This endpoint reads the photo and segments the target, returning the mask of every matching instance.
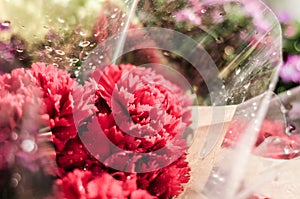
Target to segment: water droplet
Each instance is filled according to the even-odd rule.
[[[235,73],[235,75],[239,75],[241,71],[241,70],[242,69],[238,68]]]
[[[288,155],[289,154],[292,152],[291,148],[288,146],[284,147],[283,150],[284,154]]]
[[[225,53],[226,55],[230,55],[234,53],[234,48],[231,46],[227,46],[225,49]]]
[[[99,59],[103,59],[104,58],[101,54],[101,56],[99,56]]]
[[[217,37],[216,39],[216,43],[219,44],[223,43],[224,42],[224,38],[220,37]]]
[[[200,13],[201,12],[203,14],[204,14],[208,11],[205,9],[201,9]]]
[[[163,55],[167,56],[171,56],[170,55],[168,52],[164,52]]]
[[[17,140],[18,138],[18,134],[16,132],[12,132],[11,137],[12,140]]]
[[[295,41],[294,43],[294,47],[299,53],[300,51],[300,41]]]
[[[85,164],[83,168],[83,170],[87,170],[87,169],[89,165],[87,164]]]
[[[251,84],[250,82],[242,87],[246,88],[244,89],[248,89]]]
[[[110,16],[112,17],[110,18],[114,19],[116,16],[116,14],[114,14]]]
[[[6,28],[10,27],[11,23],[10,21],[6,20],[2,22],[1,25],[2,27],[6,27]]]
[[[19,182],[17,179],[13,178],[12,178],[10,182],[12,187],[17,187]]]
[[[69,152],[68,150],[68,155],[73,155],[74,153],[74,151],[70,150]]]
[[[61,50],[55,50],[55,53],[62,56],[65,55],[65,52]]]
[[[91,42],[90,47],[95,47],[96,45],[96,43],[92,43]]]
[[[19,53],[21,53],[25,50],[21,48],[18,48],[15,50]]]
[[[114,12],[117,12],[118,10],[118,8],[116,8],[115,7]]]
[[[123,18],[127,17],[126,16],[125,12],[124,15],[123,13],[121,17]]]
[[[34,140],[28,139],[26,139],[22,141],[21,146],[22,150],[29,153],[29,152],[33,152],[34,150],[35,148],[36,150],[36,142],[35,144]]]
[[[74,162],[71,158],[69,161],[70,165],[71,164]]]
[[[69,61],[72,63],[76,64],[79,60],[78,58],[71,58]]]
[[[90,42],[88,41],[81,41],[79,44],[79,46],[83,48],[89,46],[90,44]]]
[[[54,61],[55,60],[59,62],[60,62],[64,59],[63,58],[59,57],[54,57]]]
[[[59,17],[58,16],[57,21],[60,23],[65,23],[65,20]]]
[[[79,34],[84,37],[88,34],[87,33],[80,31]]]
[[[295,134],[296,132],[296,127],[292,124],[288,124],[288,125],[285,130],[285,133],[290,136]]]

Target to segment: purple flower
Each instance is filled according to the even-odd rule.
[[[290,55],[287,59],[282,68],[280,72],[280,77],[281,77],[283,81],[288,82],[300,83],[300,55]]]
[[[292,20],[292,19],[290,15],[287,11],[282,11],[281,13],[280,11],[277,15],[280,22],[280,23],[287,24]]]
[[[201,23],[201,17],[200,17],[196,14],[195,13],[193,9],[191,8],[187,8],[183,10],[177,13],[176,13],[175,17],[176,16],[177,21],[184,21],[189,22],[196,25],[200,25]]]

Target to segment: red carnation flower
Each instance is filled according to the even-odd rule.
[[[77,131],[74,120],[73,115],[81,116],[80,117],[82,121],[84,119],[91,114],[93,110],[93,105],[88,105],[90,96],[83,92],[82,86],[78,85],[76,81],[70,77],[70,74],[65,71],[60,70],[51,65],[47,65],[43,63],[34,63],[31,70],[38,83],[44,92],[44,100],[47,105],[47,112],[50,117],[50,124],[51,130],[54,136],[53,140],[56,147],[58,151],[62,151],[65,145],[70,139],[74,139],[77,135]],[[74,101],[76,101],[76,106],[74,106]]]
[[[98,119],[102,129],[111,131],[106,134],[117,146],[127,150],[142,152],[149,152],[163,147],[169,141],[179,134],[182,134],[186,127],[191,123],[190,119],[190,111],[187,106],[191,104],[191,101],[178,86],[168,81],[161,76],[156,74],[149,68],[148,69],[131,65],[111,65],[102,70],[97,70],[92,74],[92,78],[98,82],[98,89],[96,95],[97,96],[96,105],[99,111]],[[130,141],[131,137],[135,137],[134,142]]]
[[[54,136],[54,143],[59,150],[63,148],[64,144],[70,139],[75,137],[77,132],[72,118],[72,111],[73,99],[71,95],[75,82],[75,80],[71,79],[68,73],[60,70],[51,65],[46,66],[44,63],[36,63],[32,65],[32,72],[44,92],[44,100],[47,106],[47,112],[50,117],[50,125],[52,132]]]
[[[114,177],[107,173],[103,172],[98,176],[95,176],[89,171],[74,170],[61,179],[57,180],[56,183],[58,185],[59,191],[56,192],[56,197],[70,199],[91,199],[102,198],[109,199],[116,198],[120,199],[127,198],[141,198],[150,199],[154,198],[146,191],[137,189],[136,181],[135,177],[128,176],[125,180],[116,180]]]
[[[137,197],[145,192],[134,190],[137,189],[148,190],[152,195],[161,198],[167,198],[178,195],[183,188],[181,184],[189,181],[189,169],[188,164],[185,160],[186,156],[185,152],[187,148],[186,144],[182,137],[183,131],[190,123],[190,111],[187,107],[192,103],[179,87],[166,80],[161,76],[156,74],[150,69],[141,68],[131,65],[110,65],[101,70],[97,70],[92,73],[91,78],[84,86],[85,92],[73,92],[74,102],[74,109],[80,109],[93,105],[96,110],[93,114],[82,115],[73,113],[74,119],[78,132],[75,137],[69,138],[57,153],[58,166],[66,173],[77,168],[92,172],[94,176],[101,176],[104,171],[115,177],[115,170],[111,169],[117,167],[122,171],[126,170],[131,172],[117,172],[123,175],[123,194],[124,198]],[[126,194],[124,191],[127,177],[137,176],[134,184],[137,188],[126,189]],[[89,185],[94,187],[101,186],[95,178]],[[149,170],[153,171],[141,174],[135,174],[136,170]],[[84,106],[82,100],[75,100],[86,98],[82,96],[88,96]],[[149,154],[146,159],[140,154]],[[88,192],[94,196],[101,193],[95,193]],[[76,107],[79,103],[80,108]],[[135,153],[134,157],[130,154]],[[167,184],[169,186],[161,186]]]

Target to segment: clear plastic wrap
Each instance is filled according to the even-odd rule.
[[[278,77],[282,59],[281,27],[273,12],[260,0],[202,0],[174,1],[120,0],[104,1],[91,0],[85,1],[77,0],[49,1],[5,0],[0,3],[0,51],[3,55],[0,59],[0,72],[6,73],[20,67],[29,68],[31,63],[44,62],[66,71],[81,84],[89,79],[92,72],[107,65],[129,63],[152,69],[182,89],[194,102],[192,108],[192,123],[185,133],[189,146],[187,159],[191,168],[190,181],[184,185],[184,192],[177,198],[238,199],[254,196],[272,198],[297,198],[300,184],[296,180],[299,175],[296,171],[297,157],[300,152],[299,123],[299,91],[295,89],[278,96],[273,93]],[[35,178],[12,168],[12,181],[17,181],[13,187],[17,187],[21,177],[27,178],[24,182],[40,178],[38,188],[49,190],[47,178],[42,175]],[[20,183],[18,198],[28,189],[27,197],[31,197],[35,189],[30,188],[31,184]],[[156,165],[151,168],[141,170],[130,168],[123,172],[150,172],[162,166]],[[93,146],[88,144],[94,139],[81,137],[92,155]],[[80,135],[79,123],[82,115],[73,114],[74,120]],[[121,171],[122,164],[108,166]],[[45,128],[44,136],[52,133]],[[79,95],[76,89],[71,95]],[[127,153],[133,160],[134,155]],[[75,102],[75,106],[84,106]]]

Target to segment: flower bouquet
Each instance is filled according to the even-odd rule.
[[[282,27],[286,34],[291,33],[288,22],[279,23],[274,13],[263,3],[258,0],[182,0],[176,1],[146,0],[72,0],[50,1],[7,0],[0,2],[0,198],[38,198],[97,199],[128,198],[132,199],[153,198],[226,198],[297,198],[299,183],[295,180],[300,174],[295,173],[300,146],[300,139],[296,132],[298,118],[297,109],[299,98],[297,84],[297,55],[288,54],[282,59]],[[297,33],[285,40],[295,40]]]

